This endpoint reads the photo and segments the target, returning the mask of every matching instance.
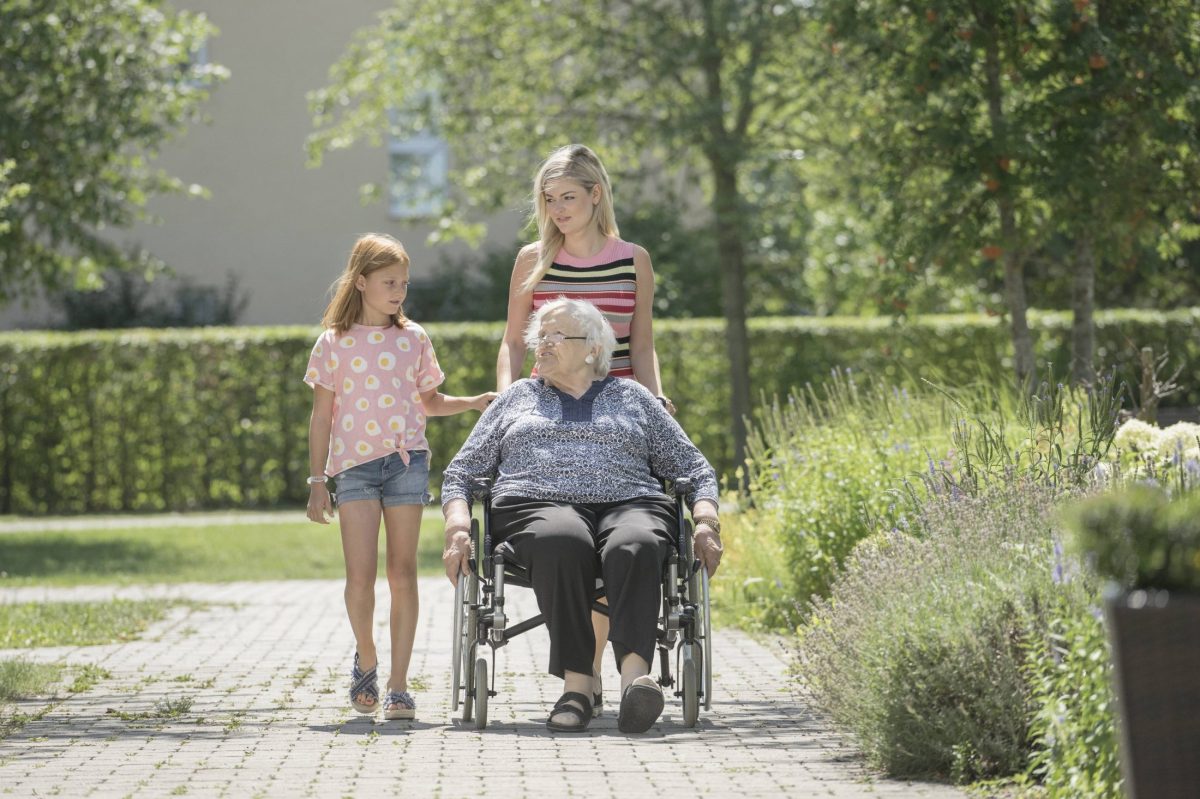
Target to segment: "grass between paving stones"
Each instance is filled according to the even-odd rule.
[[[20,658],[0,660],[0,703],[5,703],[15,699],[43,694],[59,679],[62,669],[61,664],[46,664],[34,662]]]
[[[338,578],[345,575],[338,524],[326,526],[300,521],[289,523],[211,525],[204,527],[181,526],[112,528],[81,531],[50,530],[41,532],[0,534],[0,549],[3,553],[0,587],[34,585],[127,584],[288,579]],[[442,574],[443,529],[440,511],[434,508],[424,514],[418,552],[418,572],[425,576]],[[383,538],[381,533],[380,575],[384,573]]]
[[[163,619],[170,609],[183,604],[195,604],[172,600],[128,600],[117,599],[99,602],[37,602],[0,604],[0,649],[78,645],[83,646],[131,640],[152,623]]]

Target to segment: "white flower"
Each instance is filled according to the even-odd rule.
[[[1114,445],[1121,449],[1140,453],[1145,452],[1152,453],[1156,452],[1160,432],[1157,427],[1137,419],[1129,419],[1117,431],[1114,438]]]
[[[1178,453],[1183,460],[1190,458],[1200,458],[1200,425],[1186,422],[1179,422],[1160,431],[1158,435],[1157,446],[1159,457],[1171,459]]]

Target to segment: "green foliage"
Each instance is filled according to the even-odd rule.
[[[1036,709],[1029,729],[1034,746],[1030,772],[1044,785],[1046,799],[1073,799],[1083,796],[1099,799],[1120,799],[1123,795],[1117,742],[1110,646],[1098,610],[1064,604],[1053,608],[1045,639],[1030,641],[1027,677]]]
[[[164,192],[202,193],[199,187],[189,186],[150,165],[160,144],[183,131],[214,81],[226,75],[222,67],[193,65],[192,54],[214,30],[202,15],[177,11],[151,0],[125,0],[119,3],[57,2],[49,12],[45,4],[21,0],[1,0],[0,5],[0,50],[5,66],[0,82],[0,151],[12,165],[0,182],[5,201],[0,206],[0,303],[39,288],[96,287],[105,268],[133,268],[142,257],[130,258],[99,231],[126,226],[143,217],[148,198]]]
[[[1024,675],[1024,642],[1044,638],[1045,608],[1060,594],[1080,603],[1089,590],[1082,580],[1054,582],[1055,555],[1050,527],[1058,494],[1045,487],[1015,483],[976,497],[934,497],[914,520],[914,535],[898,531],[877,534],[857,548],[827,599],[817,600],[800,642],[800,672],[824,709],[853,733],[871,761],[893,775],[934,775],[966,781],[1023,771],[1029,752],[1030,691]]]
[[[1200,165],[1197,127],[1183,121],[1200,117],[1200,97],[1194,77],[1200,57],[1195,4],[1182,0],[1154,4],[1115,2],[1102,5],[1048,0],[970,4],[949,0],[914,5],[894,0],[866,4],[845,0],[823,4],[834,83],[830,90],[857,123],[849,132],[850,147],[837,142],[846,174],[875,180],[856,185],[848,177],[832,182],[858,192],[883,223],[874,228],[888,286],[900,292],[929,274],[959,268],[959,283],[995,280],[998,257],[1007,251],[1020,262],[1052,245],[1057,235],[1093,237],[1110,261],[1128,259],[1138,242],[1162,242],[1163,252],[1179,252],[1179,244],[1200,234],[1190,219],[1191,188]],[[1008,204],[1012,225],[1006,228],[998,211]]]
[[[886,387],[872,381],[860,386],[852,374],[836,373],[818,390],[790,394],[785,404],[776,403],[762,411],[750,437],[748,469],[756,505],[752,524],[761,538],[779,542],[785,570],[781,594],[773,590],[773,583],[752,583],[745,587],[745,600],[765,612],[761,622],[775,627],[785,620],[793,603],[804,604],[811,595],[824,595],[854,546],[879,527],[892,528],[903,523],[895,491],[930,460],[948,457],[947,415],[951,409],[944,398],[931,392]]]
[[[424,322],[492,321],[505,320],[507,313],[509,284],[515,258],[522,244],[515,242],[507,247],[494,247],[481,254],[455,258],[443,257],[427,279],[411,281],[404,305],[407,315]]]
[[[307,429],[312,393],[300,382],[317,330],[303,327],[280,327],[72,333],[0,333],[0,513],[73,513],[112,510],[146,511],[301,504],[307,500]],[[1006,333],[992,317],[927,317],[898,325],[883,319],[763,319],[750,322],[750,346],[755,366],[755,390],[766,397],[783,396],[796,387],[822,384],[835,368],[845,366],[891,385],[914,373],[941,384],[1007,358]],[[679,421],[723,476],[734,476],[724,332],[718,320],[664,320],[655,327],[665,389],[679,407]],[[1098,317],[1098,342],[1118,368],[1134,368],[1135,354],[1125,355],[1129,341],[1147,342],[1160,351],[1169,342],[1188,374],[1200,373],[1200,344],[1190,334],[1200,309],[1167,313],[1112,313]],[[474,394],[492,388],[501,324],[430,324],[429,330],[448,378],[442,390],[451,394]],[[474,426],[475,413],[433,419],[429,424],[436,486],[442,468]],[[1068,320],[1059,314],[1036,317],[1039,354],[1062,365]],[[1200,386],[1192,386],[1179,397],[1190,404],[1200,399]]]
[[[89,646],[133,639],[150,624],[163,618],[178,602],[167,600],[131,600],[115,599],[101,602],[53,602],[7,603],[0,605],[0,649],[63,646]]]
[[[344,577],[344,563],[338,525],[322,526],[306,521],[298,510],[295,523],[223,524],[218,521],[202,526],[149,528],[140,525],[92,530],[4,533],[4,572],[0,585],[13,586],[176,583],[290,579],[331,579]],[[429,508],[424,515],[418,550],[418,572],[423,575],[442,575],[442,522],[440,509]],[[380,557],[380,576],[384,575],[385,563]],[[381,534],[380,553],[387,547]]]
[[[104,287],[98,290],[67,290],[51,298],[64,312],[66,330],[76,330],[144,327],[190,327],[235,324],[249,302],[249,296],[240,289],[237,275],[229,273],[222,288],[197,284],[187,277],[172,281],[168,278],[160,277],[152,282],[142,273],[113,271],[104,276]]]
[[[56,682],[62,669],[61,665],[37,663],[21,658],[0,659],[0,703],[43,694]],[[4,726],[0,726],[0,731],[4,730]]]
[[[1190,491],[1173,498],[1158,486],[1135,484],[1084,501],[1069,512],[1068,523],[1075,535],[1075,546],[1089,558],[1098,573],[1126,588],[1175,590],[1193,592],[1200,591],[1200,492]]]

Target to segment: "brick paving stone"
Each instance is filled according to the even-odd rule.
[[[21,712],[41,714],[0,744],[0,796],[15,795],[253,797],[378,795],[462,797],[485,792],[497,797],[625,797],[648,793],[712,796],[861,797],[959,799],[965,795],[949,786],[888,780],[873,775],[789,684],[783,647],[723,628],[714,635],[714,704],[693,730],[682,727],[680,701],[670,696],[662,719],[644,736],[623,736],[615,730],[618,677],[610,657],[604,665],[605,711],[584,734],[550,734],[544,727],[546,712],[561,691],[561,683],[544,673],[548,644],[544,630],[533,631],[498,651],[487,730],[479,732],[450,713],[451,589],[445,579],[421,579],[422,616],[409,678],[419,683],[417,722],[361,717],[348,706],[346,674],[354,644],[343,611],[341,581],[292,581],[154,586],[1,589],[0,602],[175,598],[205,603],[176,609],[136,641],[100,646],[11,650],[0,654],[77,665],[97,664],[112,674],[86,692],[20,703]],[[377,604],[377,638],[384,664],[388,595],[381,581]],[[534,612],[532,592],[517,590],[510,593],[510,616],[520,619]],[[175,718],[161,715],[172,700],[182,710]]]

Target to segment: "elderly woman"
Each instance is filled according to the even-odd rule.
[[[696,528],[694,550],[709,574],[715,573],[721,557],[715,472],[655,396],[639,383],[607,376],[615,342],[613,331],[599,311],[589,302],[559,298],[540,307],[526,331],[526,344],[536,352],[537,378],[517,380],[484,412],[467,441],[445,470],[442,491],[446,544],[443,558],[451,583],[467,572],[470,547],[468,498],[472,479],[493,476],[491,530],[494,543],[508,542],[520,564],[527,569],[550,636],[549,672],[564,679],[564,692],[546,723],[552,731],[585,731],[592,717],[592,662],[595,643],[590,617],[591,595],[597,576],[603,576],[610,612],[610,637],[622,679],[618,728],[623,732],[644,732],[656,721],[664,706],[663,693],[649,673],[655,642],[662,569],[675,538],[674,504],[662,491],[659,477],[690,477],[694,492],[686,497]]]

